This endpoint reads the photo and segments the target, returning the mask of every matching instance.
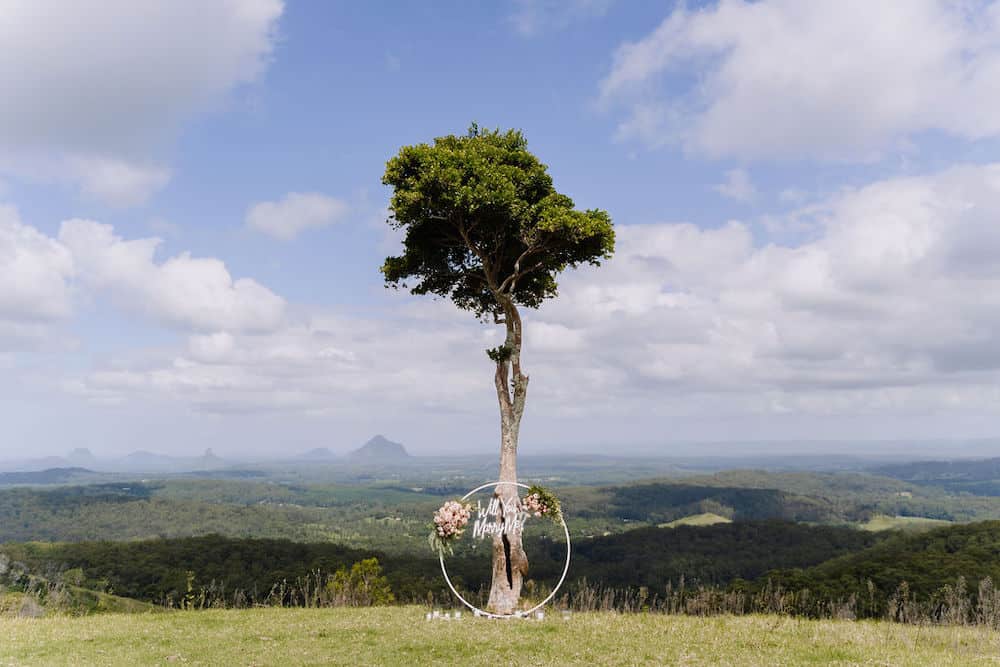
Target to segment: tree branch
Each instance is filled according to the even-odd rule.
[[[467,248],[478,257],[482,265],[483,271],[488,285],[492,291],[496,292],[496,279],[493,273],[495,267],[490,263],[486,257],[472,241],[467,230],[462,222],[458,220],[456,227],[460,234]]]
[[[520,270],[520,262],[525,259],[537,249],[530,246],[514,261],[514,272],[504,280],[499,289],[500,292],[508,291],[508,293],[512,293]]]
[[[522,277],[543,266],[543,262],[539,262],[524,270],[511,275],[505,280],[505,284],[510,281],[509,287],[507,289],[508,294],[512,294],[516,288],[517,281]]]

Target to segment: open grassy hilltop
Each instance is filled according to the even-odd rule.
[[[567,619],[552,613],[544,620],[487,621],[465,614],[460,621],[426,621],[422,607],[358,609],[265,609],[24,619],[0,618],[0,664],[5,665],[387,665],[587,664],[592,665],[959,665],[996,664],[1000,655],[1000,632],[968,627],[924,627],[874,622],[812,621],[766,616],[700,618],[656,615],[576,614]]]

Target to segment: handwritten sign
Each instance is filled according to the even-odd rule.
[[[529,515],[521,510],[517,498],[505,500],[494,496],[484,508],[482,501],[477,501],[476,519],[473,525],[472,538],[481,538],[501,534],[512,535],[520,533]]]

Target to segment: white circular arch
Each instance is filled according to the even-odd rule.
[[[526,611],[512,614],[496,614],[479,609],[464,598],[455,588],[449,578],[444,561],[444,552],[439,550],[439,559],[443,575],[449,588],[456,597],[467,607],[480,615],[490,618],[505,618],[529,616],[549,602],[556,594],[564,582],[567,575],[570,563],[571,551],[570,535],[564,519],[561,515],[560,520],[566,539],[566,559],[563,571],[558,583],[549,595],[540,603]],[[470,491],[460,499],[464,501],[474,494],[484,489],[504,485],[511,485],[526,489],[531,489],[528,485],[516,482],[497,481],[484,484]]]

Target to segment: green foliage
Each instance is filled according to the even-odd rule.
[[[599,263],[614,251],[614,232],[610,217],[602,210],[577,211],[571,198],[557,192],[545,166],[527,148],[527,141],[519,131],[482,130],[473,124],[467,135],[438,137],[432,144],[405,146],[387,164],[382,183],[393,187],[390,224],[406,232],[403,255],[387,258],[382,268],[387,285],[407,287],[412,279],[411,292],[452,298],[455,304],[480,316],[503,314],[500,293],[520,305],[534,307],[557,293],[556,275],[567,267]]]
[[[383,575],[381,566],[376,558],[367,558],[353,564],[349,571],[343,567],[339,568],[327,584],[327,588],[330,595],[335,602],[340,602],[335,606],[366,606],[390,604],[395,601],[388,579]]]
[[[548,489],[538,485],[531,485],[527,491],[527,495],[537,495],[541,503],[550,510],[547,514],[548,518],[557,523],[561,523],[563,519],[560,501],[557,496]]]
[[[898,530],[912,532],[926,531],[948,525],[949,521],[921,517],[889,516],[877,514],[866,522],[859,524],[860,529],[877,532],[881,531]]]
[[[925,484],[1000,480],[1000,458],[985,459],[932,461],[917,461],[905,463],[885,465],[875,469],[879,473],[903,480]]]
[[[487,356],[493,361],[498,364],[502,364],[510,359],[512,355],[512,348],[506,345],[502,345],[494,348],[490,348],[486,350]]]
[[[876,514],[903,517],[938,519],[945,521],[974,521],[1000,518],[1000,498],[990,497],[989,489],[984,489],[984,496],[973,496],[968,488],[958,486],[924,485],[883,476],[863,473],[829,473],[807,472],[781,473],[750,470],[733,470],[712,475],[687,478],[684,482],[692,484],[763,489],[778,489],[791,494],[826,499],[839,521],[866,522]]]
[[[149,604],[82,587],[85,579],[82,569],[75,568],[60,572],[50,567],[34,568],[19,560],[13,560],[5,553],[0,552],[0,615],[39,616],[53,613],[78,615],[102,612],[115,612],[122,613],[147,612],[156,609]]]
[[[233,539],[216,536],[134,542],[95,542],[52,544],[5,544],[1,550],[14,562],[33,572],[56,572],[79,569],[85,574],[83,586],[147,602],[183,608],[202,608],[217,600],[231,606],[234,600],[242,600],[244,604],[265,603],[291,604],[303,596],[307,580],[313,583],[343,569],[347,587],[340,592],[350,593],[355,605],[367,600],[386,600],[389,593],[399,590],[409,599],[421,599],[429,589],[444,589],[443,583],[437,585],[440,571],[430,559],[419,560],[414,568],[409,557],[392,557],[329,543],[306,544],[279,540]],[[392,576],[388,578],[382,574],[381,563],[387,563]]]
[[[299,543],[281,540],[234,539],[216,536],[135,542],[33,543],[4,545],[3,551],[33,572],[77,570],[84,574],[83,586],[150,602],[184,606],[184,600],[201,608],[205,593],[230,600],[239,591],[251,601],[261,602],[276,586],[293,585],[317,572],[331,574],[376,556],[385,567],[385,576],[396,596],[405,600],[423,600],[428,593],[447,596],[436,557],[374,553],[329,543]],[[692,582],[723,585],[734,577],[750,579],[770,570],[812,566],[832,557],[861,550],[878,542],[878,535],[846,528],[814,527],[782,522],[756,522],[670,529],[644,528],[610,536],[575,540],[571,578],[621,587],[646,585],[658,589],[671,580],[686,577]],[[543,535],[526,537],[525,547],[532,559],[532,576],[540,582],[554,581],[561,572],[565,557],[565,542]],[[490,563],[480,552],[460,551],[447,562],[454,580],[478,588]]]
[[[0,489],[0,542],[36,540],[63,541],[126,540],[218,534],[236,537],[281,538],[302,541],[334,540],[355,546],[420,551],[427,514],[437,506],[437,499],[429,495],[400,489],[373,487],[307,486],[252,482],[202,481],[179,480],[159,483],[37,489]]]
[[[788,520],[831,523],[845,520],[834,503],[825,498],[802,496],[774,489],[705,486],[685,483],[655,483],[615,487],[608,510],[623,519],[658,524],[705,512],[731,513],[736,520],[784,519]]]
[[[982,460],[922,461],[884,466],[876,469],[876,472],[923,486],[940,488],[955,493],[963,493],[987,496],[1000,496],[1000,457]]]
[[[77,567],[67,570],[61,574],[63,582],[69,585],[80,586],[84,583],[84,573],[82,568]]]
[[[811,526],[780,521],[718,523],[710,526],[680,526],[673,528],[640,528],[616,535],[574,541],[572,571],[573,578],[615,587],[634,587],[645,586],[661,591],[666,583],[685,579],[691,585],[725,585],[737,578],[754,579],[774,569],[789,568],[784,563],[799,563],[798,568],[821,563],[834,557],[858,552],[877,543],[878,535],[841,527]],[[553,544],[545,551],[545,560],[536,555],[532,560],[533,575],[544,581],[544,573],[557,572],[564,554],[563,545]]]
[[[455,477],[456,465],[451,458],[416,472],[406,483],[397,477],[389,487],[381,484],[304,484],[275,481],[249,481],[176,479],[146,483],[135,482],[77,487],[0,489],[0,542],[36,540],[64,541],[127,540],[219,534],[235,537],[287,539],[303,542],[333,541],[349,546],[394,553],[427,554],[427,516],[440,506],[442,497],[459,495],[490,473],[495,461],[483,459],[482,469],[468,466],[468,482]],[[558,492],[573,539],[669,522],[707,512],[735,520],[782,519],[830,524],[862,524],[878,514],[908,518],[895,520],[896,524],[919,517],[958,521],[1000,518],[1000,498],[949,495],[939,489],[910,486],[892,479],[858,475],[804,473],[784,474],[741,471],[679,481],[596,487],[558,487]],[[550,478],[554,469],[569,479],[600,474],[587,469],[578,474],[572,462],[542,464],[528,457],[519,468],[528,479]],[[400,473],[379,472],[388,479]]]
[[[1000,581],[1000,521],[984,522],[940,528],[917,534],[906,533],[894,535],[865,550],[821,563],[809,569],[783,570],[768,575],[775,584],[791,589],[807,588],[822,599],[846,599],[853,596],[873,597],[873,615],[883,614],[890,599],[904,582],[910,594],[925,597],[934,596],[945,586],[963,577],[974,582],[988,578],[993,581]]]
[[[447,540],[438,535],[436,530],[432,527],[428,535],[428,545],[433,553],[436,554],[452,555],[454,552],[451,542],[453,540]]]
[[[673,528],[684,525],[691,526],[704,526],[713,525],[721,523],[732,523],[731,519],[715,513],[707,512],[689,516],[659,525],[662,528]]]

